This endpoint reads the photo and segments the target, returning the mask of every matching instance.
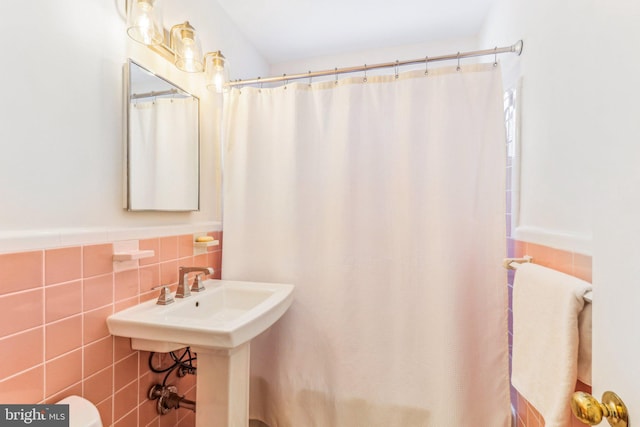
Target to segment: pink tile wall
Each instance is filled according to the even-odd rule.
[[[112,243],[51,249],[17,253],[0,254],[0,354],[3,362],[0,366],[0,400],[3,404],[22,403],[51,403],[73,394],[81,395],[97,405],[105,426],[126,427],[141,426],[194,426],[195,418],[190,411],[181,409],[160,418],[155,410],[155,402],[148,402],[147,391],[151,385],[162,381],[164,374],[153,374],[148,367],[149,353],[131,350],[129,339],[110,336],[105,319],[114,312],[157,296],[158,291],[151,291],[152,287],[167,283],[176,291],[179,266],[212,266],[215,270],[214,278],[220,278],[222,245],[208,248],[206,254],[194,255],[193,235],[181,235],[140,240],[139,249],[154,249],[155,257],[139,260],[139,266],[123,271],[114,271]],[[180,393],[195,401],[195,377],[189,375],[179,380],[174,376],[170,383],[176,384]],[[222,241],[222,232],[209,232],[214,239]]]
[[[512,240],[508,240],[509,256],[520,257],[527,255],[532,256],[535,263],[566,273],[590,282],[592,269],[590,256],[560,250],[536,244]],[[517,415],[517,422],[516,427],[544,427],[545,423],[542,417],[535,408],[512,388],[512,403],[516,409]],[[590,386],[578,382],[575,390],[590,392]],[[585,426],[572,416],[572,423],[565,427],[578,427]],[[512,279],[509,283],[509,294],[512,294]],[[511,344],[512,340],[510,323],[509,331]],[[509,308],[511,320],[511,304]]]

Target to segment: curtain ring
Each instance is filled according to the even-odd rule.
[[[339,68],[335,67],[335,83],[337,86],[338,82],[338,69]]]
[[[288,79],[286,79],[286,74],[287,73],[283,74],[283,78],[285,82],[283,87],[285,91],[287,89],[288,81]]]
[[[396,59],[394,68],[395,72],[395,79],[398,79],[399,77],[399,61],[397,60]]]
[[[459,71],[461,70],[460,63],[460,52],[458,52],[457,55],[457,66],[456,70]]]
[[[308,75],[309,73],[309,77],[308,86],[311,87],[312,85],[312,81],[311,72],[309,69]]]
[[[364,75],[363,82],[366,83],[368,81],[367,76],[367,64],[364,64]]]
[[[497,47],[498,46],[494,47],[494,61],[493,66],[496,67],[497,67],[498,63],[497,58]]]
[[[423,74],[428,75],[429,71],[428,70],[428,56],[426,56],[425,59],[425,73]]]
[[[263,84],[264,83],[260,82],[261,77],[260,76],[257,78],[260,84],[259,83],[259,88],[258,92],[260,93],[262,92]]]

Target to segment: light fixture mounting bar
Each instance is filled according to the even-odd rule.
[[[175,51],[168,45],[164,41],[162,44],[154,45],[149,45],[148,47],[168,61],[172,63],[174,62],[175,55]],[[170,33],[167,29],[163,29],[164,35],[164,40],[170,40]]]

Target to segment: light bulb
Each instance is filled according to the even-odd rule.
[[[220,93],[223,91],[224,83],[224,78],[223,74],[219,71],[216,71],[215,75],[214,76],[213,84],[215,88],[216,92]]]

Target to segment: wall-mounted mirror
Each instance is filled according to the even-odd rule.
[[[126,68],[127,162],[127,199],[126,208],[131,211],[199,211],[199,99],[167,80],[158,76],[129,59]]]

